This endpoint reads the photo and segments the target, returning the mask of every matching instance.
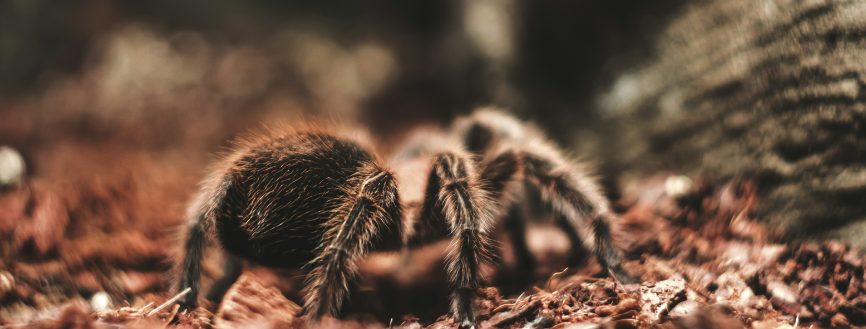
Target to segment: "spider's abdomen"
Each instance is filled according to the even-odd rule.
[[[375,165],[372,155],[355,143],[324,134],[305,133],[275,139],[252,148],[236,160],[227,174],[231,176],[232,183],[226,194],[223,208],[216,213],[216,228],[222,244],[226,250],[241,257],[269,266],[299,267],[307,263],[315,257],[317,248],[321,245],[326,228],[336,223],[329,223],[335,212],[344,211],[340,206],[360,184],[364,172]]]

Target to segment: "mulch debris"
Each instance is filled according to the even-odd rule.
[[[787,328],[866,326],[866,279],[862,252],[838,241],[789,241],[782,234],[761,224],[751,211],[759,201],[756,187],[748,179],[717,186],[698,180],[685,191],[670,191],[667,176],[644,178],[625,186],[617,204],[621,212],[616,237],[626,255],[625,269],[642,280],[640,284],[624,285],[596,273],[600,267],[592,262],[551,274],[525,289],[524,293],[505,296],[495,286],[478,290],[479,328]],[[146,224],[130,210],[153,203],[132,192],[135,180],[75,186],[77,193],[68,193],[70,187],[54,186],[32,180],[17,188],[0,192],[0,245],[4,261],[0,267],[0,327],[69,328],[143,328],[324,327],[457,328],[445,312],[437,319],[425,322],[409,314],[385,322],[373,315],[353,314],[341,320],[328,318],[314,324],[299,313],[296,286],[273,284],[273,278],[248,272],[231,288],[221,305],[207,305],[191,312],[179,312],[172,299],[170,270],[176,247],[163,238],[171,220]],[[206,264],[205,275],[211,279],[219,273],[218,265]]]

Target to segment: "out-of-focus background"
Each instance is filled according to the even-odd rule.
[[[0,143],[18,149],[26,159],[28,175],[52,182],[107,177],[104,170],[115,170],[157,181],[178,169],[186,179],[195,180],[200,169],[237,134],[267,122],[292,121],[313,114],[337,117],[369,127],[387,150],[418,125],[446,125],[456,116],[482,106],[496,105],[541,125],[551,137],[597,164],[610,186],[622,166],[614,160],[617,130],[599,109],[599,98],[614,82],[620,68],[645,61],[653,52],[652,40],[681,2],[669,0],[638,4],[631,1],[441,1],[432,2],[376,1],[362,3],[279,1],[235,1],[149,2],[96,0],[62,4],[46,1],[3,1],[0,13]],[[155,164],[166,167],[149,174],[141,167]],[[128,160],[138,164],[118,165],[126,156],[149,158]]]
[[[184,207],[208,163],[238,134],[271,121],[294,121],[318,113],[365,124],[387,151],[418,125],[443,125],[479,106],[496,105],[535,123],[570,152],[594,164],[613,200],[652,193],[634,188],[645,180],[661,177],[672,189],[742,180],[754,181],[758,201],[752,210],[756,218],[781,231],[785,241],[836,238],[861,246],[866,244],[866,38],[866,5],[862,1],[728,0],[689,1],[563,0],[373,1],[135,1],[89,0],[73,2],[0,0],[0,143],[22,156],[26,170],[2,191],[0,223],[4,267],[21,278],[44,279],[58,296],[120,290],[129,294],[164,291],[168,282],[154,272],[129,272],[140,267],[163,271],[171,267],[165,243],[171,242]],[[19,291],[1,298],[32,299],[29,304],[52,304],[35,292]],[[5,149],[0,157],[0,173],[14,172],[15,159]],[[81,269],[101,268],[99,276]],[[127,246],[106,252],[106,246]]]
[[[10,0],[0,4],[0,142],[22,149],[34,174],[49,169],[36,158],[61,144],[87,140],[83,153],[101,143],[117,143],[127,149],[201,143],[183,150],[185,158],[205,156],[238,132],[263,121],[292,120],[300,114],[321,113],[355,120],[369,126],[386,144],[398,139],[418,124],[445,124],[454,116],[482,105],[498,105],[540,124],[556,141],[599,163],[600,173],[609,180],[667,170],[726,180],[737,176],[760,177],[767,206],[760,209],[769,221],[785,227],[794,236],[818,234],[857,240],[866,230],[860,223],[866,209],[861,199],[866,190],[863,133],[863,5],[858,1],[650,1],[440,1],[425,4],[383,0],[362,3],[253,1],[148,2],[96,0],[71,3]]]
[[[66,4],[37,1],[9,1],[2,4],[3,28],[0,43],[0,93],[4,100],[4,112],[19,106],[56,116],[96,116],[102,120],[139,121],[146,125],[153,117],[184,123],[187,115],[216,122],[238,110],[253,116],[263,112],[282,112],[286,117],[295,112],[325,112],[360,118],[386,136],[397,134],[419,122],[444,122],[479,105],[501,105],[539,122],[560,140],[571,141],[583,134],[593,137],[598,115],[595,97],[612,83],[616,68],[650,56],[655,33],[682,2],[669,0],[645,4],[622,1],[441,1],[433,3],[408,3],[387,0],[362,3],[323,1],[313,4],[273,1],[147,2],[97,0]]]

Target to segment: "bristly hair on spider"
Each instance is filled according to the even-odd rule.
[[[475,291],[483,285],[479,266],[491,260],[493,231],[505,221],[523,267],[533,266],[523,238],[524,222],[510,211],[525,202],[525,188],[530,187],[559,214],[559,225],[568,231],[574,245],[590,247],[599,263],[618,281],[633,281],[621,268],[621,255],[612,242],[611,225],[614,215],[598,184],[579,164],[566,158],[561,150],[546,139],[539,129],[495,109],[482,109],[459,119],[447,130],[420,132],[384,162],[366,136],[341,127],[307,124],[272,129],[240,139],[209,172],[190,207],[178,290],[191,289],[181,303],[186,308],[197,306],[203,251],[207,239],[214,235],[226,254],[225,274],[208,291],[207,298],[217,303],[241,273],[243,260],[269,266],[307,269],[303,310],[312,320],[338,315],[349,294],[349,284],[358,276],[357,262],[371,251],[395,251],[450,239],[445,261],[452,289],[452,316],[463,327],[472,327],[476,324]]]

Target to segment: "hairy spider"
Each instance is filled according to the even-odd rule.
[[[541,199],[555,208],[575,237],[582,233],[581,241],[592,248],[599,263],[618,280],[631,280],[620,268],[620,254],[611,241],[610,220],[613,215],[596,182],[570,161],[535,128],[495,110],[480,110],[467,117],[460,118],[444,133],[418,133],[390,161],[395,171],[389,171],[361,136],[339,130],[313,126],[276,130],[244,139],[212,170],[191,207],[179,289],[192,288],[182,303],[188,308],[196,305],[204,244],[209,232],[214,230],[226,254],[225,275],[211,287],[207,297],[217,302],[240,274],[243,259],[265,265],[309,269],[304,292],[304,310],[313,319],[336,314],[348,295],[349,285],[357,274],[357,261],[370,251],[393,251],[446,239],[451,240],[445,262],[452,287],[452,310],[455,320],[466,328],[476,322],[473,306],[476,289],[480,287],[479,266],[490,259],[491,245],[490,239],[496,220],[506,216],[498,209],[508,209],[521,202],[518,192],[526,185],[534,186],[540,193]]]

